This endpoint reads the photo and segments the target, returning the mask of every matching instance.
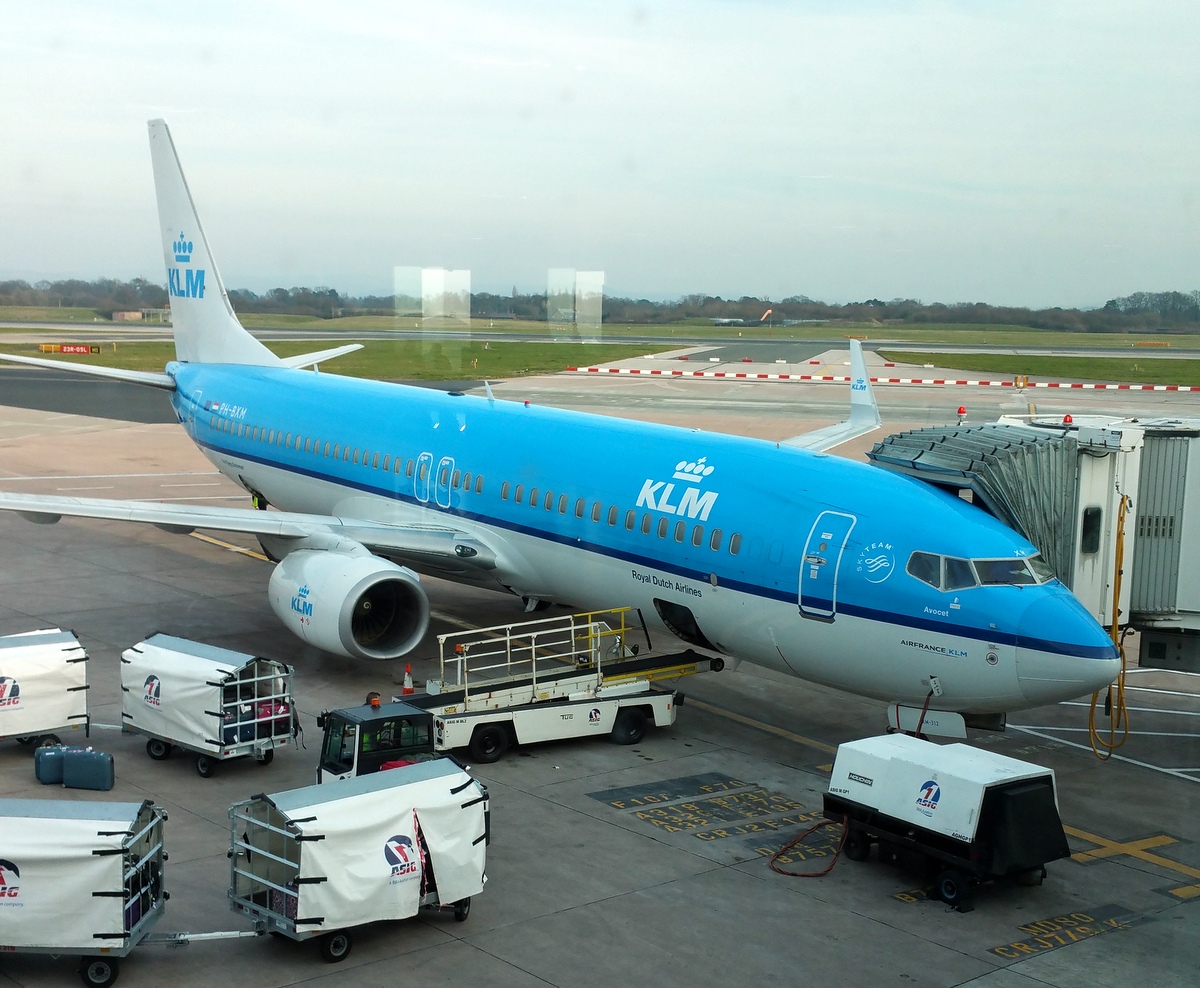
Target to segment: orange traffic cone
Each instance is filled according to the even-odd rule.
[[[402,695],[412,695],[415,691],[412,676],[411,664],[406,664],[405,672],[402,691]]]

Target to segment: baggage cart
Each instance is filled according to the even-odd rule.
[[[211,777],[220,761],[252,755],[261,766],[271,763],[275,748],[296,743],[296,720],[292,695],[293,668],[277,661],[157,633],[121,654],[122,730],[147,736],[147,755],[156,760],[168,759],[175,747],[193,753],[198,774]]]
[[[246,800],[231,806],[231,875],[229,893],[232,909],[253,919],[258,927],[296,940],[319,939],[322,956],[329,962],[342,961],[351,951],[353,928],[369,923],[413,917],[423,907],[452,908],[456,920],[466,920],[472,897],[483,890],[489,819],[486,790],[451,759],[435,759],[383,772]]]
[[[80,975],[87,986],[110,986],[117,978],[120,959],[141,942],[161,915],[165,906],[163,833],[164,811],[152,803],[85,802],[60,800],[4,799],[0,801],[0,953],[80,954]]]
[[[90,725],[88,707],[87,654],[73,632],[54,628],[0,637],[0,740],[14,739],[23,744],[53,745],[88,737]]]
[[[843,852],[852,860],[866,860],[873,842],[879,845],[881,859],[906,851],[920,853],[936,870],[935,892],[942,901],[963,911],[968,907],[970,885],[1010,876],[1028,884],[1041,884],[1047,862],[1069,856],[1070,852],[1058,812],[1053,770],[960,743],[942,745],[897,733],[839,745],[824,806],[826,818],[847,820]]]

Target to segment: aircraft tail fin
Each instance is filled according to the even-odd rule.
[[[201,225],[166,122],[158,118],[148,123],[160,228],[167,274],[177,360],[191,362],[279,365],[280,360],[242,327],[233,310]]]
[[[848,417],[840,423],[785,440],[781,444],[816,451],[825,451],[852,439],[878,429],[882,424],[860,342],[856,339],[850,339],[851,370],[850,379],[851,387],[850,408]]]

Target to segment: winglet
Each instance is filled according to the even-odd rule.
[[[244,329],[235,315],[196,212],[167,124],[159,118],[148,122],[153,170],[177,357],[180,361],[274,366],[280,363],[278,358]]]
[[[828,450],[849,440],[881,428],[882,423],[867,371],[860,340],[850,339],[851,369],[850,380],[851,386],[850,412],[847,419],[834,425],[785,440],[780,444],[816,451]]]

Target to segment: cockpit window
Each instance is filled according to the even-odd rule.
[[[912,553],[907,565],[907,572],[917,579],[939,589],[941,584],[941,557],[934,554],[918,551]]]
[[[973,560],[980,581],[984,585],[1028,585],[1037,582],[1023,559],[1012,558],[1006,559]]]
[[[1054,571],[1046,561],[1040,554],[1036,554],[1026,560],[1038,583],[1045,583],[1055,578]]]
[[[943,589],[950,591],[960,590],[976,586],[978,582],[974,571],[969,560],[951,557],[946,557],[944,561],[945,565],[945,571]]]

